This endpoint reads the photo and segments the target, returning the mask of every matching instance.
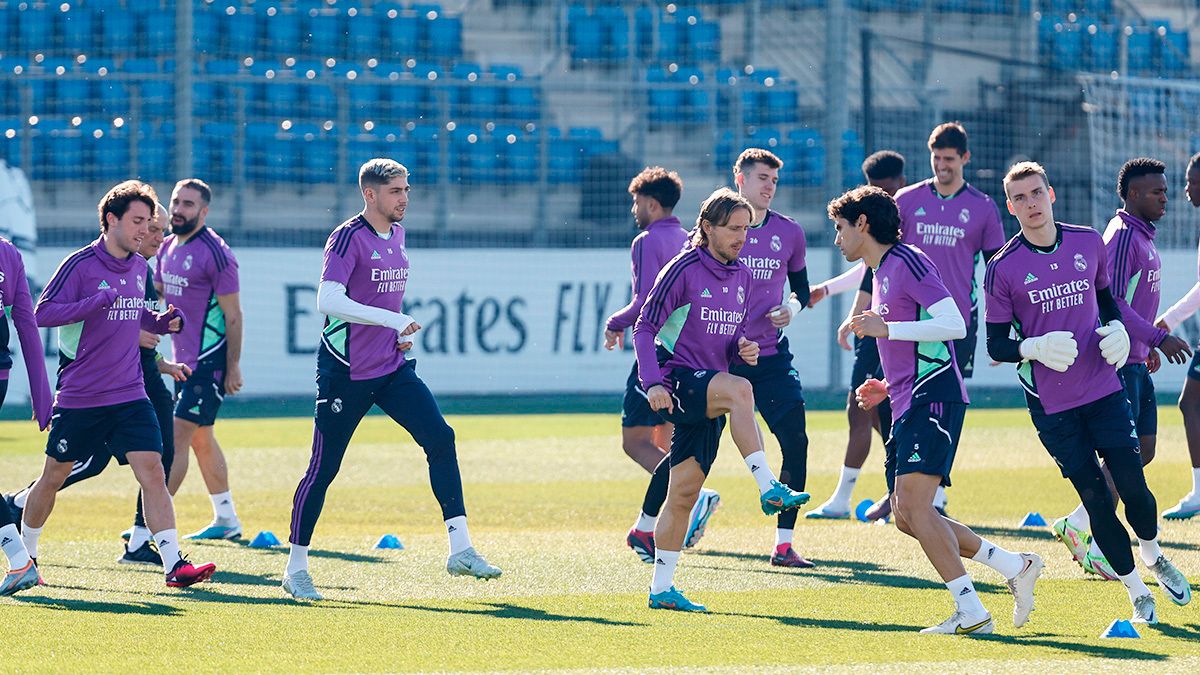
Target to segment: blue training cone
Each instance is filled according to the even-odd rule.
[[[1020,527],[1046,527],[1047,523],[1043,517],[1039,512],[1028,512],[1019,524]]]
[[[400,540],[394,534],[384,534],[378,541],[375,546],[376,549],[390,549],[403,550],[404,547]]]
[[[248,546],[255,548],[269,548],[281,545],[280,541],[274,533],[270,531],[260,531],[251,542]]]
[[[855,515],[858,520],[862,522],[869,522],[866,516],[867,509],[870,509],[874,502],[869,499],[864,499],[855,507]]]
[[[1111,625],[1101,634],[1100,638],[1140,638],[1139,634],[1130,621],[1118,619],[1113,621]]]

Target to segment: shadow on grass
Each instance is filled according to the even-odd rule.
[[[565,615],[549,613],[543,610],[506,603],[473,603],[487,608],[484,609],[449,608],[413,605],[380,604],[385,607],[443,613],[470,615],[503,619],[512,619],[534,621],[589,623],[610,626],[644,626],[648,624],[608,619],[603,617]]]
[[[14,597],[19,602],[29,605],[36,605],[47,609],[115,614],[132,615],[173,616],[181,615],[183,611],[177,607],[160,603],[142,602],[127,603],[123,602],[81,600],[22,595]]]
[[[348,562],[385,562],[390,559],[386,556],[313,549],[309,551],[308,557],[332,559]],[[244,549],[258,553],[280,555],[289,555],[289,546],[285,543],[279,546],[265,548],[251,547],[248,539],[242,538],[231,542]],[[202,540],[189,543],[196,543],[209,546]],[[213,542],[218,544],[223,542]]]
[[[1042,647],[1084,656],[1114,659],[1129,659],[1145,661],[1162,661],[1168,658],[1167,654],[1151,652],[1114,645],[1107,641],[1100,645],[1072,642],[1059,635],[1041,633],[1026,635],[1000,635],[996,634],[977,636],[977,639],[1021,646]]]
[[[1022,539],[1045,540],[1054,540],[1054,535],[1048,528],[1026,527],[1013,527],[978,525],[968,526],[978,535],[987,537],[1000,536]]]
[[[1185,626],[1174,626],[1161,623],[1145,627],[1146,630],[1152,630],[1170,638],[1191,641],[1200,641],[1200,625],[1196,624],[1189,624]]]
[[[834,583],[860,584],[919,589],[945,589],[944,585],[925,579],[895,573],[893,568],[871,562],[828,559],[812,560],[817,566],[813,568],[791,570],[784,568],[766,566],[763,555],[718,551],[697,551],[693,554],[702,558],[725,558],[757,563],[753,568],[739,567],[729,567],[691,563],[687,566],[711,569],[790,576],[799,576]],[[976,591],[993,593],[1007,590],[1001,585],[975,580]]]

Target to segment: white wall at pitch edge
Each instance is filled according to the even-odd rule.
[[[410,313],[424,326],[412,355],[418,360],[418,371],[437,394],[517,394],[621,391],[633,359],[632,351],[606,352],[601,344],[604,318],[629,300],[629,255],[624,250],[469,250],[410,250],[413,269],[406,295]],[[306,396],[314,393],[315,357],[322,319],[315,311],[315,293],[323,257],[320,249],[237,249],[247,333],[242,364],[246,382],[245,396]],[[831,382],[831,360],[841,358],[843,379],[848,379],[853,355],[835,347],[829,300],[812,310],[806,310],[787,330],[799,375],[807,388],[843,387],[843,382]],[[1196,258],[1192,251],[1163,252],[1163,305],[1173,302],[1195,282]],[[1012,365],[989,367],[981,330],[973,386],[1017,387]],[[834,257],[829,249],[811,249],[808,256],[809,278],[814,284],[828,277]],[[1179,391],[1186,373],[1183,367],[1166,365],[1155,380],[1160,390]],[[19,358],[12,374],[9,397],[27,399],[24,369]],[[42,249],[38,256],[42,270],[53,270],[70,251],[63,249]],[[1200,326],[1193,318],[1183,332],[1195,345]],[[53,379],[56,357],[46,359]],[[166,340],[160,349],[170,354]]]

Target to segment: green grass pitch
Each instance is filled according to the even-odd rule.
[[[446,543],[421,452],[391,420],[373,415],[363,422],[330,494],[315,536],[310,570],[327,601],[313,606],[295,603],[278,588],[287,548],[253,549],[237,543],[189,544],[185,553],[220,566],[212,582],[183,592],[165,588],[160,570],[117,565],[120,532],[132,517],[134,482],[128,469],[114,465],[101,477],[64,492],[42,538],[40,555],[48,585],[0,602],[0,671],[294,671],[709,670],[1015,671],[1128,670],[1196,672],[1200,665],[1200,602],[1177,608],[1157,594],[1161,626],[1143,629],[1141,640],[1099,639],[1106,625],[1131,613],[1121,585],[1086,578],[1046,529],[1017,528],[1026,511],[1040,511],[1049,520],[1075,506],[1074,494],[1040,446],[1024,411],[971,410],[958,456],[949,508],[954,515],[1007,548],[1036,551],[1047,561],[1031,622],[1021,629],[1011,627],[1011,599],[998,575],[975,562],[966,564],[997,624],[997,635],[972,639],[914,633],[950,614],[950,598],[916,543],[889,526],[800,520],[795,541],[818,568],[784,571],[766,564],[775,522],[759,513],[755,488],[728,437],[708,485],[722,492],[723,503],[698,549],[684,553],[676,581],[713,612],[705,617],[646,609],[650,569],[624,546],[624,535],[636,516],[647,476],[620,452],[617,415],[481,416],[454,417],[474,544],[506,572],[490,584],[445,574]],[[217,429],[228,456],[237,506],[248,535],[269,529],[286,541],[293,490],[309,459],[311,421],[303,419],[224,420]],[[1179,412],[1163,406],[1157,459],[1147,472],[1162,509],[1172,505],[1190,486]],[[835,486],[845,442],[845,421],[841,413],[810,413],[810,491],[818,504]],[[12,490],[37,476],[44,440],[29,422],[0,424],[0,488]],[[1164,523],[1165,550],[1189,577],[1200,580],[1200,522]],[[181,533],[200,528],[212,515],[195,462],[176,503]],[[882,459],[878,443],[855,492],[855,501],[882,493]],[[377,552],[371,545],[384,533],[397,533],[407,549]],[[778,449],[768,434],[768,453],[778,469]]]

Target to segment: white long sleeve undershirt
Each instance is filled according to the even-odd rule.
[[[956,304],[952,298],[947,297],[927,309],[932,318],[916,321],[907,321],[887,322],[889,340],[921,342],[937,342],[962,339],[966,336],[966,324]]]
[[[838,276],[828,280],[821,285],[826,291],[829,296],[837,295],[850,290],[858,289],[865,274],[866,265],[860,261],[859,263],[847,271]]]
[[[1172,331],[1189,318],[1200,308],[1200,283],[1197,283],[1178,301],[1173,305],[1162,315],[1161,319],[1166,323],[1168,330]]]
[[[414,322],[413,318],[405,314],[371,306],[356,302],[348,297],[346,287],[338,282],[325,280],[320,283],[317,295],[317,308],[320,313],[349,322],[366,325],[387,326],[401,332]]]

